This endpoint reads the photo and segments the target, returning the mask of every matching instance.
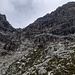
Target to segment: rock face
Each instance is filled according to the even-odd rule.
[[[62,6],[57,8],[57,9],[50,14],[46,14],[45,16],[38,19],[33,23],[31,24],[26,28],[25,27],[26,31],[33,33],[31,32],[37,32],[35,31],[40,32],[46,31],[44,32],[49,32],[56,35],[66,35],[75,33],[75,3],[74,2],[70,2]]]
[[[14,49],[18,47],[15,47],[19,44],[15,42],[17,42],[17,41],[21,42],[19,41],[20,39],[19,40],[20,36],[18,35],[20,35],[19,30],[12,27],[6,19],[5,15],[1,15],[0,13],[0,43],[1,41],[4,45],[3,49],[5,50],[9,50],[7,51],[12,50],[16,50]]]
[[[45,16],[38,19],[36,21],[25,28],[21,29],[20,28],[18,29],[13,28],[6,19],[5,15],[1,15],[0,13],[0,75],[49,75],[74,75],[75,73],[75,2],[68,2],[68,3],[60,7],[59,7],[54,11],[50,14],[46,14]]]
[[[5,15],[1,15],[0,13],[0,31],[6,31],[4,32],[8,31],[13,32],[15,30],[9,23],[6,19],[6,16]]]

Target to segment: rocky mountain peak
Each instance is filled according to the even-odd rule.
[[[1,14],[0,15],[0,20],[6,20],[6,16]]]
[[[1,30],[4,31],[14,31],[16,29],[12,27],[7,20],[5,15],[0,14],[0,32]]]
[[[39,32],[39,29],[42,33],[42,31],[49,32],[52,34],[57,35],[66,35],[75,33],[74,28],[75,30],[75,2],[68,2],[68,3],[64,5],[59,7],[54,11],[49,14],[46,14],[46,15],[42,17],[37,19],[34,23],[30,24],[27,28],[25,28],[26,31],[30,33],[35,32]]]

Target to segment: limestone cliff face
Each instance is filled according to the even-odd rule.
[[[15,30],[9,23],[6,19],[6,16],[1,14],[0,15],[0,31],[6,31],[4,32],[9,31],[11,32]]]
[[[46,14],[45,16],[38,19],[33,23],[31,24],[26,28],[24,29],[30,33],[36,32],[34,33],[39,32],[43,32],[41,31],[49,32],[56,35],[66,35],[75,33],[74,29],[75,31],[75,3],[74,2],[70,2],[62,6],[57,8],[56,10],[49,14]]]
[[[0,46],[1,44],[0,49],[0,55],[5,55],[3,56],[7,55],[8,51],[15,51],[18,47],[20,44],[20,40],[21,30],[20,29],[16,29],[11,26],[11,25],[7,20],[5,15],[0,14]],[[20,32],[19,33],[19,31],[20,31]]]
[[[21,29],[20,28],[18,29],[13,28],[6,19],[5,15],[0,14],[0,75],[47,75],[49,73],[53,75],[74,75],[75,73],[75,2],[68,2],[68,3],[62,6],[57,8],[56,10],[49,14],[46,14],[46,15],[42,17],[37,19],[36,21],[25,28]]]

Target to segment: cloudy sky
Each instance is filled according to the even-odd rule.
[[[12,26],[16,28],[20,28],[18,27],[22,28],[25,27],[29,24],[33,22],[38,18],[45,15],[45,14],[50,13],[50,12],[55,10],[57,7],[62,5],[70,1],[75,1],[75,0],[0,0],[0,12],[1,14],[5,14],[7,18],[7,19]]]

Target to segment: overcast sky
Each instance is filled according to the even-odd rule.
[[[33,22],[38,18],[43,16],[48,13],[50,13],[50,12],[55,10],[57,7],[62,5],[70,1],[75,1],[75,0],[0,0],[0,12],[1,14],[5,14],[7,18],[7,19],[12,26],[16,28],[20,28],[18,27],[23,28],[27,26],[27,25]]]

